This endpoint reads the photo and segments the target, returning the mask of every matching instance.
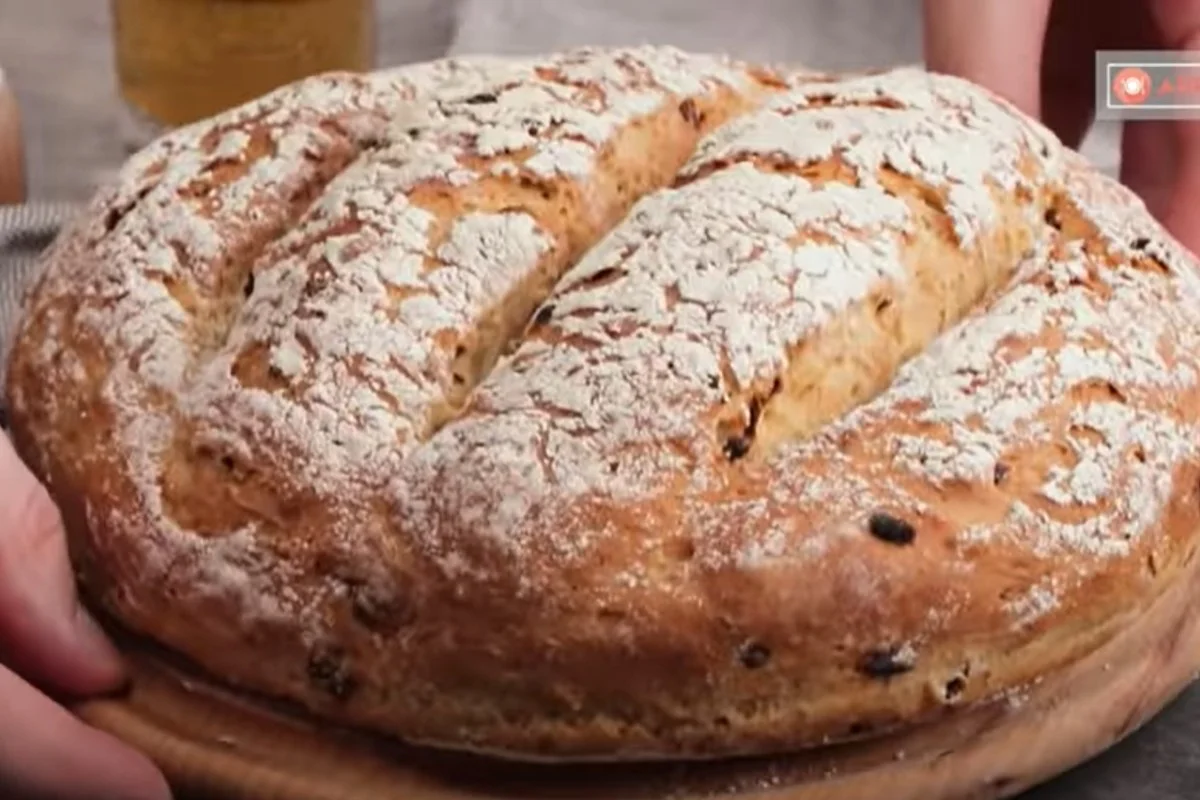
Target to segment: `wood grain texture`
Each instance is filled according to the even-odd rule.
[[[0,62],[21,103],[25,136],[29,197],[35,200],[83,200],[91,193],[96,180],[121,162],[123,155],[118,135],[119,113],[110,30],[109,4],[104,0],[0,0]],[[378,0],[377,62],[388,65],[436,57],[444,53],[453,35],[454,4],[443,0]]]

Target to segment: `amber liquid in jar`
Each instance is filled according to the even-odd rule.
[[[111,0],[112,19],[118,88],[124,105],[122,134],[127,150],[135,150],[170,128],[193,122],[250,100],[292,81],[327,70],[370,70],[374,60],[374,0]]]

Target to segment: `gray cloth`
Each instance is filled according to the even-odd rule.
[[[38,255],[53,238],[61,224],[77,207],[67,204],[43,204],[25,205],[0,205],[0,386],[6,371],[11,335],[18,318],[21,299],[38,263]]]

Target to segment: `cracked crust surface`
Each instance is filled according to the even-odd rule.
[[[120,620],[235,685],[296,702],[331,720],[414,741],[528,758],[710,757],[812,746],[907,726],[1016,690],[1088,654],[1170,584],[1196,543],[1200,283],[1194,262],[1133,197],[1002,101],[960,80],[907,69],[846,77],[787,73],[664,48],[580,50],[537,58],[441,61],[368,75],[322,75],[165,138],[136,156],[49,253],[16,337],[6,386],[15,442],[62,506],[87,592]]]

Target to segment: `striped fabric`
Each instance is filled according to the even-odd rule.
[[[12,330],[16,322],[23,292],[35,270],[38,255],[44,247],[52,241],[60,226],[78,208],[74,205],[44,203],[36,204],[0,206],[0,382],[3,379]]]

